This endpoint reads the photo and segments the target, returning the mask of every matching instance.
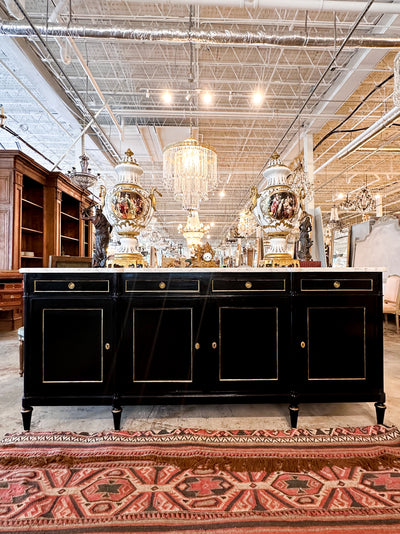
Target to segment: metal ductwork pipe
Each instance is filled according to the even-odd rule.
[[[160,30],[130,29],[113,27],[99,28],[98,27],[49,24],[48,26],[40,25],[34,27],[41,36],[84,38],[117,39],[140,41],[191,42],[220,45],[250,45],[276,47],[296,47],[301,48],[306,47],[327,48],[340,46],[342,40],[329,37],[317,37],[297,35],[270,35],[263,32],[241,32],[225,31],[178,30],[158,29]],[[400,37],[393,37],[370,36],[366,37],[354,37],[349,39],[346,46],[361,48],[384,48],[389,49],[400,48]],[[11,37],[24,37],[35,36],[35,32],[29,24],[15,22],[1,22],[0,27],[0,32]]]

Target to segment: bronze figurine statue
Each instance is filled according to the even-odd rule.
[[[298,245],[297,255],[298,259],[303,260],[310,261],[311,259],[310,249],[313,242],[310,237],[310,233],[312,229],[311,219],[310,215],[306,214],[301,221],[299,226],[300,234]]]
[[[92,260],[92,267],[106,267],[107,253],[107,249],[110,239],[111,227],[108,221],[102,211],[102,208],[98,205],[91,206],[82,210],[81,218],[84,220],[88,220],[92,222],[95,228],[95,239]],[[94,214],[89,212],[94,208]]]

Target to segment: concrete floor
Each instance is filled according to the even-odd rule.
[[[214,429],[289,429],[288,404],[251,404],[249,405],[230,405],[142,406],[138,407],[126,406],[123,410],[121,428],[127,430],[165,429],[170,430],[179,427]],[[17,332],[0,332],[0,439],[7,433],[23,431],[20,412],[23,380],[19,375],[18,346]],[[55,431],[100,432],[114,429],[110,406],[89,407],[85,406],[71,407],[58,406],[54,407],[34,407],[32,418],[31,431]],[[328,428],[338,426],[368,426],[376,423],[374,403],[334,403],[330,404],[301,404],[298,426],[304,428]],[[384,326],[385,366],[385,389],[387,397],[385,424],[400,426],[400,334],[396,334],[394,320]]]

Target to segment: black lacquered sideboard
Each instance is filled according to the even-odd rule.
[[[122,406],[134,404],[288,402],[291,425],[296,428],[300,402],[375,402],[378,423],[384,422],[382,294],[382,272],[353,269],[171,269],[24,269],[25,328],[24,365],[25,372],[22,411],[24,429],[30,430],[33,405],[111,405],[115,429],[120,429]]]

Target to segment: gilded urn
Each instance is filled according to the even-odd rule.
[[[118,177],[116,184],[108,190],[105,196],[103,212],[117,234],[120,244],[108,259],[108,265],[133,266],[144,265],[143,257],[137,249],[137,236],[148,224],[153,214],[156,202],[154,194],[157,190],[153,189],[149,192],[142,188],[138,182],[143,170],[138,164],[132,152],[128,149],[122,162],[115,167]]]
[[[299,200],[297,195],[292,189],[287,180],[291,172],[287,166],[283,165],[278,154],[274,153],[271,157],[263,174],[264,179],[260,193],[254,186],[252,189],[252,205],[253,213],[257,221],[264,231],[269,241],[269,246],[264,257],[265,263],[275,265],[288,265],[297,263],[288,252],[287,247],[287,237],[294,228],[300,206]]]

